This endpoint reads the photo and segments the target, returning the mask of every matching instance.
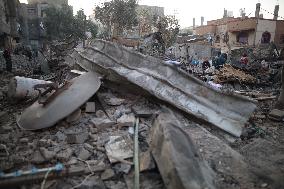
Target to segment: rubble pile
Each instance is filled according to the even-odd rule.
[[[225,64],[224,67],[219,70],[216,70],[216,74],[215,77],[214,82],[219,83],[235,82],[250,84],[252,84],[256,82],[256,78],[240,70],[234,68],[230,65],[229,64]]]
[[[44,89],[41,94],[47,89],[48,93],[37,98],[24,99],[15,103],[15,99],[8,99],[8,83],[18,72],[1,74],[0,87],[1,106],[0,111],[0,167],[2,172],[0,176],[0,188],[18,187],[23,188],[64,188],[82,188],[120,189],[144,188],[153,189],[166,188],[170,189],[209,188],[230,188],[234,189],[245,188],[280,188],[284,186],[283,179],[279,179],[284,168],[281,162],[284,130],[281,126],[284,121],[274,122],[268,117],[279,91],[251,90],[236,90],[232,93],[213,89],[205,83],[155,58],[142,55],[105,41],[96,41],[93,45],[83,49],[77,49],[63,58],[66,62],[61,61],[50,69],[51,73],[42,75],[29,72],[24,76],[52,81],[58,83],[50,89],[51,84],[36,86]],[[220,71],[216,71],[214,81],[219,83],[238,82],[252,85],[256,83],[256,78],[229,65],[225,65]],[[85,72],[69,70],[79,68]],[[254,101],[248,98],[249,97],[259,101]]]

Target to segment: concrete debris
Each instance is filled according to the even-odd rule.
[[[79,159],[86,160],[90,158],[92,154],[87,150],[85,148],[81,148],[81,150],[77,152],[79,153],[76,154]]]
[[[88,113],[96,113],[95,102],[88,102],[87,101],[86,106],[85,112]]]
[[[273,109],[269,114],[269,118],[273,120],[280,121],[284,121],[284,110]]]
[[[135,117],[134,114],[124,114],[119,118],[117,120],[117,124],[120,126],[124,126],[131,127],[133,126],[135,121]]]
[[[8,112],[4,111],[1,111],[0,114],[0,123],[4,123],[8,121],[9,119]]]
[[[150,148],[164,182],[166,184],[166,188],[170,189],[174,189],[179,188],[179,189],[192,188],[200,189],[205,188],[215,188],[213,184],[213,171],[208,167],[205,164],[198,154],[195,148],[194,144],[188,135],[180,128],[181,126],[177,119],[170,113],[161,113],[157,118],[154,123],[152,127],[151,136],[151,141]]]
[[[73,154],[73,150],[69,148],[68,148],[64,150],[62,150],[56,154],[56,158],[63,161],[68,161],[72,155]]]
[[[48,161],[52,160],[56,155],[57,154],[53,151],[50,151],[47,149],[43,147],[42,148],[41,146],[40,151],[45,160]]]
[[[76,121],[80,119],[81,115],[81,109],[77,109],[79,110],[75,110],[74,112],[67,116],[66,121],[68,123],[76,122]]]
[[[133,143],[131,139],[127,136],[110,136],[109,142],[105,145],[106,152],[110,162],[113,163],[119,162],[118,158],[119,159],[123,159],[122,160],[133,157]]]
[[[36,102],[31,106],[24,111],[18,120],[17,124],[24,129],[31,130],[35,130],[44,128],[52,126],[60,120],[64,118],[73,112],[77,109],[89,99],[99,88],[101,83],[98,77],[95,73],[86,73],[72,80],[66,85],[61,90],[57,95],[58,91],[53,94],[58,96],[52,98],[47,105],[40,104],[39,102]]]
[[[119,98],[116,97],[108,93],[99,93],[98,95],[101,100],[102,98],[104,102],[108,105],[114,106],[118,106],[124,103],[125,99]]]
[[[67,133],[66,137],[67,135],[66,142],[69,144],[81,144],[85,143],[85,142],[88,138],[89,137],[88,133],[83,132],[79,133],[77,132],[73,132],[71,133]]]
[[[40,152],[41,151],[35,151],[33,155],[33,157],[31,161],[36,164],[40,164],[45,162],[46,160]]]
[[[100,110],[96,111],[96,116],[99,118],[107,118],[107,116],[104,111]]]
[[[114,168],[115,172],[117,172],[119,174],[127,174],[129,173],[131,169],[131,165],[124,163],[116,163],[113,168]]]
[[[106,169],[101,175],[101,179],[104,180],[108,180],[115,176],[115,174],[113,170],[111,169]]]
[[[151,154],[149,151],[147,151],[142,153],[141,152],[139,161],[140,165],[140,172],[152,170],[156,168],[155,163]]]
[[[230,94],[212,89],[204,83],[189,75],[166,64],[161,60],[135,53],[127,49],[116,46],[112,43],[100,40],[97,40],[92,47],[88,47],[84,52],[75,52],[73,55],[79,65],[87,70],[100,73],[107,76],[106,79],[115,82],[123,82],[127,81],[150,93],[160,99],[184,111],[193,115],[201,120],[205,120],[237,137],[241,135],[242,128],[256,107],[253,101],[236,95]],[[137,90],[134,86],[133,90]]]
[[[102,118],[98,117],[100,118],[93,118],[91,121],[96,127],[97,128],[100,130],[102,130],[110,127],[114,125],[115,123],[116,122],[109,120],[111,119],[106,118]]]

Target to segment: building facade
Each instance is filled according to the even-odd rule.
[[[195,28],[195,34],[202,35],[211,35],[213,39],[213,44],[216,48],[220,48],[224,51],[228,51],[228,47],[233,48],[248,46],[256,46],[261,45],[268,44],[272,42],[279,46],[284,46],[284,20],[278,20],[274,15],[274,19],[264,19],[262,15],[259,14],[258,6],[257,5],[256,15],[257,17],[248,18],[243,15],[243,17],[237,18],[229,17],[231,18],[224,18],[207,22],[207,25]]]
[[[57,8],[61,8],[63,4],[68,6],[68,0],[28,0],[28,4],[21,4],[21,9],[20,13],[21,21],[21,27],[23,32],[22,35],[22,40],[25,45],[31,46],[32,49],[38,49],[43,47],[45,38],[46,36],[46,32],[44,27],[44,23],[45,11],[48,7],[53,6]]]
[[[13,48],[19,39],[19,23],[18,19],[19,7],[20,4],[18,0],[0,0],[0,49],[11,48],[9,49]]]

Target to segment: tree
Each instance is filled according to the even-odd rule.
[[[59,39],[63,39],[67,37],[72,35],[74,39],[78,40],[82,40],[85,39],[85,32],[88,31],[92,33],[92,37],[96,37],[97,32],[98,28],[91,20],[86,20],[86,16],[83,9],[80,9],[74,17],[73,15],[73,11],[71,7],[67,5],[62,5],[62,7],[60,8],[56,8],[52,6],[46,9],[45,25],[47,30],[46,32],[49,40]]]
[[[99,20],[102,24],[106,26],[108,32],[111,33],[111,27],[114,27],[114,32],[113,30],[114,35],[121,35],[125,29],[130,29],[138,24],[137,19],[137,15],[136,11],[137,1],[135,0],[111,0],[113,1],[105,2],[99,6],[96,6],[94,10],[95,14],[95,18]]]
[[[53,6],[48,7],[45,11],[46,15],[45,19],[44,20],[47,35],[48,39],[62,39],[74,33],[74,22],[73,11],[71,7],[67,5],[62,5],[62,7],[61,8],[57,8]]]
[[[157,24],[158,31],[162,33],[162,36],[164,40],[166,48],[167,47],[169,47],[174,43],[179,32],[180,26],[177,19],[173,16],[167,16],[160,18],[160,19]]]

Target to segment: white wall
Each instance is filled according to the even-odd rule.
[[[259,19],[258,21],[256,33],[255,43],[256,45],[261,44],[261,42],[262,34],[266,31],[270,33],[271,35],[271,37],[270,42],[274,41],[276,28],[276,21],[272,20],[263,20]]]

